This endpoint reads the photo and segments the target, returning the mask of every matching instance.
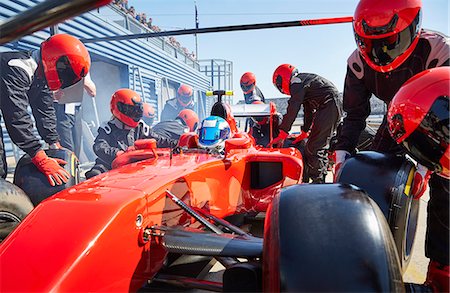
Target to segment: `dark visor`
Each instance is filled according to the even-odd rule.
[[[377,39],[361,37],[355,33],[355,38],[358,46],[376,65],[381,66],[388,65],[396,58],[405,52],[410,46],[419,32],[420,27],[421,11],[419,11],[412,23],[402,31],[389,37]],[[393,30],[393,26],[396,24],[398,16],[394,15],[393,19],[386,25],[381,27],[369,27],[365,21],[363,21],[363,27],[366,34],[373,35],[377,35],[387,33]]]
[[[184,103],[189,103],[191,101],[192,97],[190,95],[186,95],[182,94],[183,95],[179,95],[178,98]]]
[[[281,75],[278,75],[276,78],[276,82],[275,84],[278,90],[283,93],[284,92],[282,88],[282,79]]]
[[[125,115],[129,117],[134,121],[137,122],[142,118],[143,114],[143,106],[142,102],[137,102],[137,103],[133,101],[134,105],[125,104],[121,102],[117,103],[118,110]]]
[[[403,143],[413,157],[420,163],[432,171],[440,171],[442,168],[439,162],[449,145],[449,132],[450,128],[449,107],[449,96],[440,96],[433,104],[430,110],[421,123],[407,139]]]
[[[69,60],[67,56],[62,56],[57,60],[56,64],[56,68],[59,80],[61,84],[61,88],[63,89],[73,85],[81,80],[87,73],[85,73],[83,69],[80,76],[76,75],[74,72]]]
[[[246,84],[242,84],[241,82],[241,89],[245,92],[246,92],[253,89],[254,85],[254,83]]]

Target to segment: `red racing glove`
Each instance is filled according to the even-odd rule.
[[[337,179],[337,175],[342,165],[345,161],[347,159],[351,156],[349,152],[342,150],[336,150],[333,154],[333,158],[335,162],[334,167],[333,178],[333,182],[336,182]]]
[[[301,131],[300,135],[298,136],[297,137],[292,143],[294,145],[301,142],[303,140],[309,137],[309,132],[307,132]]]
[[[277,147],[279,148],[283,146],[284,140],[288,137],[288,133],[283,130],[280,130],[279,135],[273,139],[271,143],[269,143],[269,147],[273,147],[271,146]]]
[[[60,185],[69,181],[70,175],[67,171],[60,166],[68,163],[61,159],[48,157],[44,151],[40,149],[32,159],[33,164],[37,167],[40,172],[46,175],[47,179],[51,186]]]
[[[425,192],[427,188],[428,182],[430,178],[432,172],[428,170],[424,165],[418,164],[417,167],[412,184],[412,188],[411,195],[412,195],[414,199],[419,199]]]

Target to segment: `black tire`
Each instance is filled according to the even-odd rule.
[[[44,174],[41,173],[31,161],[31,158],[27,155],[22,156],[16,167],[14,177],[14,184],[21,188],[28,196],[35,207],[43,200],[60,191],[77,184],[80,182],[79,175],[79,162],[73,152],[66,149],[51,149],[45,151],[48,157],[63,159],[68,163],[63,167],[70,175],[69,181],[63,185],[55,186],[51,186]]]
[[[409,191],[415,169],[414,164],[409,160],[401,156],[390,155],[369,151],[358,153],[353,157],[345,161],[337,177],[337,182],[351,184],[355,185],[365,190],[369,195],[379,206],[386,218],[394,238],[399,255],[403,272],[405,272],[409,263],[414,242],[417,226],[420,200],[415,200],[409,195]]]
[[[34,207],[27,195],[18,187],[0,178],[0,241],[6,238],[25,217]]]
[[[302,184],[288,187],[282,190],[280,196],[274,199],[266,217],[263,260],[264,291],[316,292],[320,291],[337,292],[399,292],[404,290],[397,253],[389,228],[383,215],[375,202],[369,198],[365,192],[355,186],[338,184]]]

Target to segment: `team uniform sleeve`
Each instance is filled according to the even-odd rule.
[[[30,105],[32,110],[33,115],[35,119],[37,131],[46,143],[51,144],[59,141],[59,136],[56,128],[57,120],[53,103],[53,96],[51,92],[46,85],[44,80],[40,79],[35,79],[28,93]]]
[[[174,148],[178,145],[178,140],[177,140],[167,137],[161,135],[152,130],[149,126],[145,125],[141,125],[140,133],[139,138],[142,139],[155,139],[156,141],[157,147],[162,148]]]
[[[346,114],[342,126],[342,130],[337,139],[336,150],[344,150],[352,153],[355,149],[360,135],[366,125],[366,120],[370,113],[371,112],[370,103],[371,92],[366,88],[362,80],[357,78],[348,66],[345,82],[343,97],[343,109]]]
[[[102,161],[110,163],[115,159],[117,152],[121,150],[120,149],[116,147],[112,147],[110,144],[110,138],[103,128],[99,128],[97,137],[96,138],[93,147],[94,152]]]
[[[31,116],[27,110],[29,103],[27,93],[30,88],[31,82],[30,78],[24,70],[15,66],[11,66],[7,68],[2,68],[0,73],[1,83],[1,105],[4,121],[10,137],[13,142],[22,150],[32,157],[40,150],[42,146],[38,137],[35,136],[33,132],[34,127]]]
[[[287,113],[283,117],[282,122],[280,126],[280,130],[282,130],[288,133],[292,126],[304,101],[305,94],[306,92],[303,83],[293,83],[290,87],[290,91],[292,94],[291,98],[288,101]]]

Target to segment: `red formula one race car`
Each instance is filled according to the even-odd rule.
[[[161,291],[164,284],[215,291],[404,291],[401,270],[406,267],[413,237],[416,217],[409,193],[413,166],[407,162],[375,153],[362,153],[347,161],[341,169],[339,184],[301,184],[303,165],[300,153],[294,148],[269,149],[256,146],[252,137],[237,130],[229,107],[219,101],[213,107],[211,114],[222,118],[230,125],[233,135],[225,141],[223,152],[218,153],[198,147],[198,134],[190,133],[183,136],[177,149],[157,149],[152,141],[140,144],[141,149],[123,154],[114,163],[115,169],[78,184],[77,164],[72,154],[59,150],[48,155],[65,159],[68,163],[65,167],[72,176],[71,181],[60,190],[50,187],[25,156],[17,165],[14,181],[24,189],[0,180],[0,231],[11,232],[0,244],[0,292],[36,292],[59,291],[92,292]],[[0,43],[36,31],[73,15],[109,2],[85,0],[74,1],[56,0],[37,5],[38,18],[30,12],[0,27]],[[203,281],[202,276],[216,260],[225,267],[222,282]]]
[[[403,291],[404,287],[396,244],[400,243],[401,252],[408,251],[406,236],[411,218],[407,187],[412,166],[377,154],[364,154],[343,165],[340,184],[301,184],[303,165],[299,151],[293,148],[269,149],[255,146],[253,138],[237,129],[229,106],[219,101],[212,107],[212,114],[226,119],[234,134],[226,140],[222,154],[199,148],[197,132],[183,135],[178,149],[157,149],[152,141],[141,144],[137,150],[128,152],[116,159],[113,170],[63,190],[39,203],[0,245],[0,290],[5,292],[84,291],[162,291],[162,284],[216,291],[374,291]],[[201,278],[216,260],[225,267],[222,282],[205,281]],[[364,172],[375,171],[383,176],[377,188],[372,188],[370,195],[355,185],[370,189],[373,181],[364,183]],[[19,173],[15,177],[33,176],[33,172]],[[398,234],[392,234],[389,225]]]

